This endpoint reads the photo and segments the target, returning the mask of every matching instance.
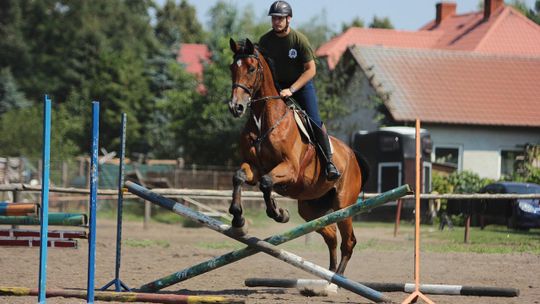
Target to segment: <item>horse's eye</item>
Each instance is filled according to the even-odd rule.
[[[253,73],[255,71],[255,67],[251,66],[248,68],[248,72],[251,73]]]

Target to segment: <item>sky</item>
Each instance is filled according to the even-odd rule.
[[[289,2],[293,9],[293,26],[307,23],[313,16],[321,16],[321,11],[326,10],[327,24],[335,31],[341,30],[341,23],[348,23],[356,17],[362,19],[367,26],[372,19],[374,15],[381,17],[388,17],[396,29],[403,30],[416,30],[435,18],[435,4],[442,0],[323,0],[290,0]],[[249,5],[253,6],[256,16],[265,16],[274,0],[224,0],[241,9]],[[208,19],[208,11],[218,0],[187,0],[191,5],[195,6],[199,20],[206,26]],[[454,0],[457,5],[457,14],[478,11],[478,4],[483,0]],[[524,0],[528,7],[533,8],[535,0]]]

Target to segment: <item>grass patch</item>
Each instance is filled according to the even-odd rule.
[[[470,239],[468,244],[464,244],[464,227],[457,227],[453,230],[438,231],[430,233],[423,232],[426,242],[422,243],[422,248],[427,251],[438,252],[469,252],[493,254],[526,253],[540,254],[540,229],[534,229],[528,232],[522,231],[510,230],[502,226],[488,226],[483,230],[474,226],[470,230]]]
[[[166,248],[170,247],[170,246],[169,242],[161,240],[136,239],[126,239],[122,241],[124,245],[129,247],[142,248],[155,247]]]
[[[354,221],[353,223],[353,227],[361,229],[362,228],[383,228],[394,229],[394,223],[384,222],[376,222],[358,221]],[[402,222],[403,227],[408,225]]]

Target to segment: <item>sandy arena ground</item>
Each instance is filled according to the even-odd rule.
[[[133,289],[166,275],[241,247],[238,243],[208,229],[202,228],[186,228],[176,225],[152,223],[150,229],[144,230],[141,222],[125,222],[121,280]],[[520,289],[521,295],[516,298],[502,298],[447,296],[429,296],[435,303],[540,303],[540,255],[525,254],[422,253],[421,283],[479,286],[514,287]],[[264,254],[260,253],[246,259],[165,289],[169,292],[194,295],[220,295],[242,299],[249,303],[371,303],[366,299],[341,288],[336,295],[325,297],[303,297],[296,289],[250,288],[244,286],[244,279],[251,277],[290,278],[316,278],[311,275]],[[346,272],[346,276],[357,281],[384,282],[413,282],[413,231],[409,225],[402,225],[399,237],[394,238],[390,228],[355,229],[359,243]],[[86,289],[88,247],[86,241],[79,241],[79,249],[49,249],[47,288],[67,288]],[[0,248],[0,286],[37,287],[39,262],[39,248]],[[96,267],[96,286],[101,287],[114,278],[116,222],[108,220],[98,220]],[[282,247],[324,267],[328,264],[327,252],[320,236],[314,234],[307,239],[303,237],[286,244]],[[268,219],[264,227],[258,228],[250,227],[250,234],[262,237],[281,232],[294,226],[293,224],[277,224]],[[0,297],[0,303],[36,303],[36,297]],[[47,303],[86,303],[81,299],[50,298]],[[369,248],[369,243],[375,241],[389,245],[387,251],[377,251]],[[395,292],[385,294],[396,302],[402,302],[408,295],[404,293]]]

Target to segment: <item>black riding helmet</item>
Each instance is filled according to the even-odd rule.
[[[288,16],[292,17],[292,9],[290,5],[285,1],[275,1],[271,6],[268,13],[268,16],[279,16],[283,17]]]

